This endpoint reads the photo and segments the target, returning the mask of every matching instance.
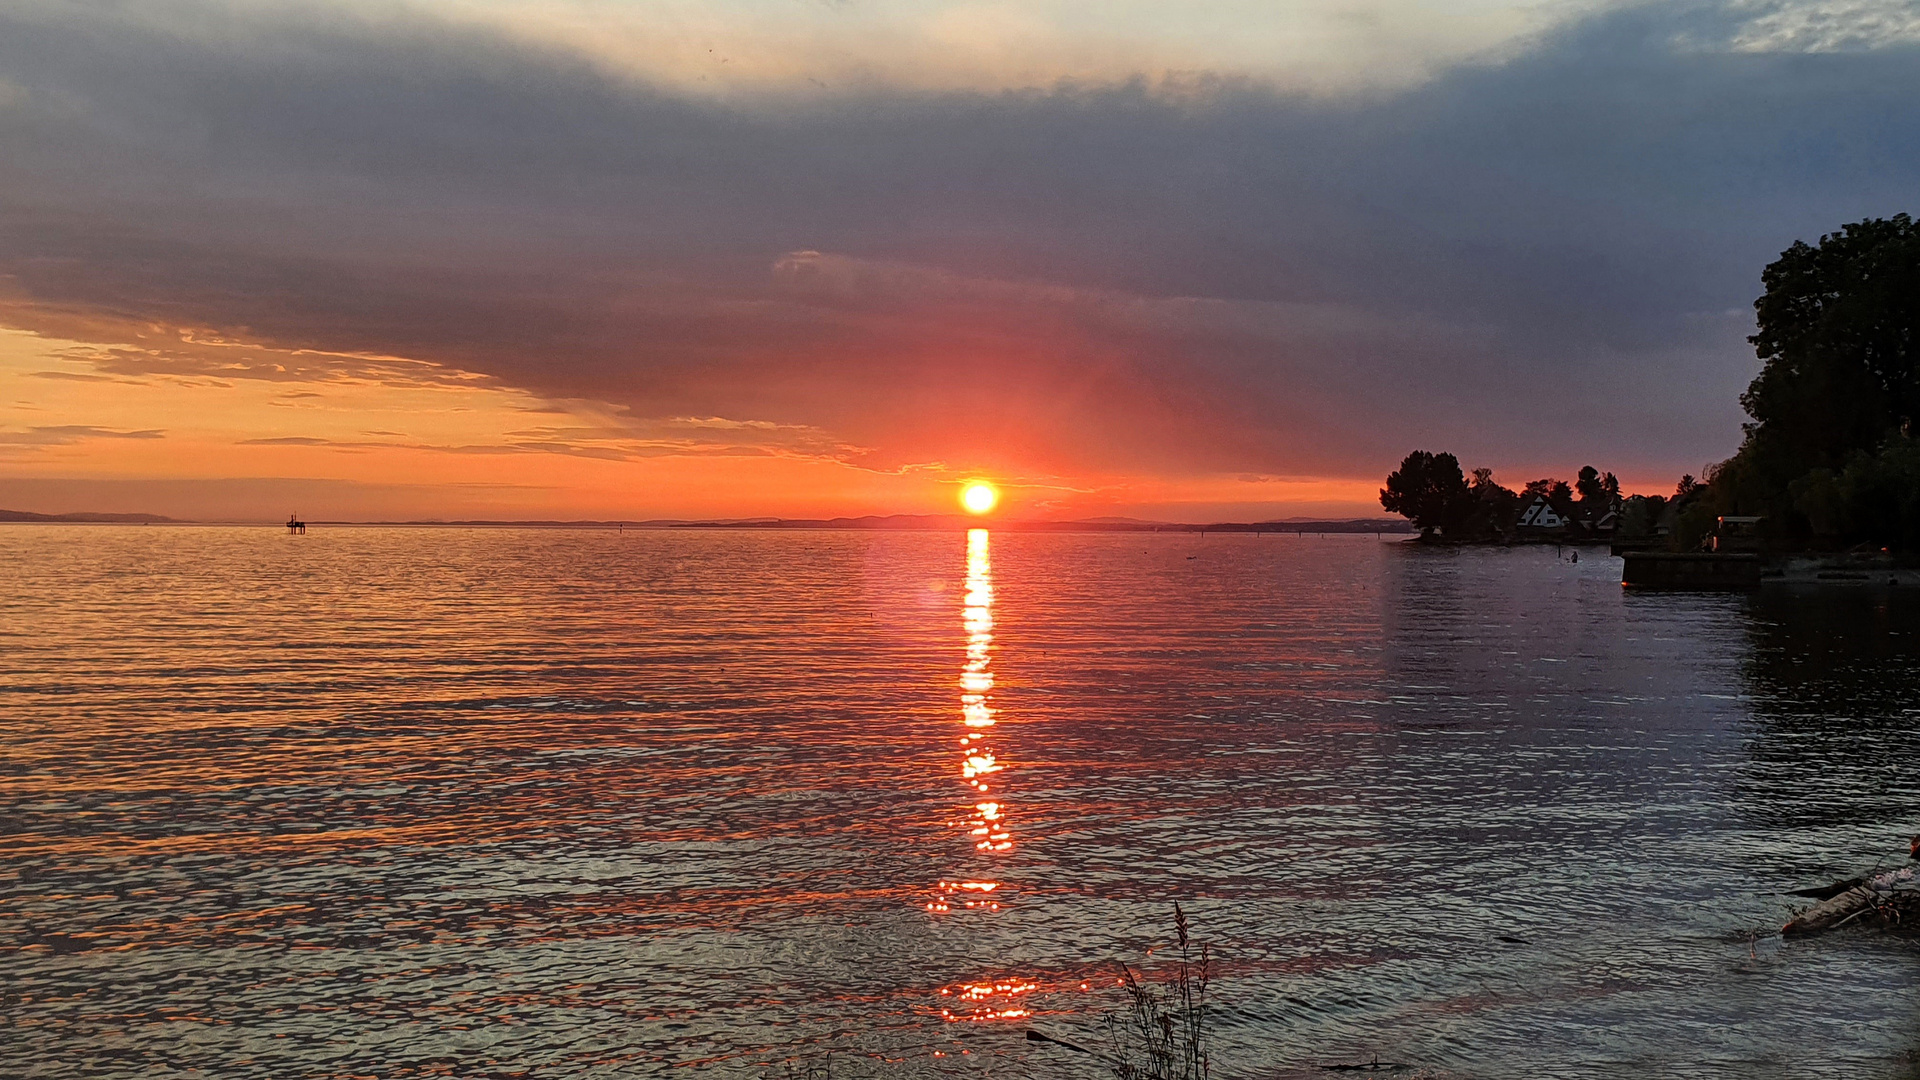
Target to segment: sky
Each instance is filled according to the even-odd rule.
[[[0,508],[155,513],[192,519],[689,518],[950,512],[963,482],[993,480],[1016,516],[1220,520],[1377,516],[1381,480],[1409,449],[1449,450],[1511,485],[1593,464],[1652,494],[1737,447],[1760,270],[1785,247],[1863,218],[1920,209],[1920,3],[1868,0],[1628,3],[1477,0],[1105,0],[458,0],[294,2],[16,0],[0,8]]]

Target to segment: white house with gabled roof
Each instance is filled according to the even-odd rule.
[[[1572,523],[1572,519],[1560,515],[1543,495],[1536,495],[1523,511],[1516,524],[1518,529],[1544,532],[1564,530]]]

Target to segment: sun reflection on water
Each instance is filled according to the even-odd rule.
[[[993,701],[993,583],[988,530],[969,530],[963,614],[966,654],[959,680],[962,732],[959,738],[959,776],[973,791],[962,819],[953,823],[964,829],[977,858],[996,859],[1014,848],[1004,803],[993,792],[1005,767],[988,740],[998,720]],[[1031,1014],[1020,999],[1037,988],[1031,980],[1001,977],[940,988],[940,996],[951,999],[939,1012],[947,1021],[985,1021],[1018,1019]],[[963,909],[996,914],[1009,890],[1006,884],[977,864],[969,880],[941,880],[926,910],[940,915]]]
[[[1012,850],[1013,844],[1002,802],[992,795],[993,786],[1004,767],[987,739],[996,724],[996,710],[992,704],[993,592],[989,531],[977,528],[968,532],[967,561],[962,623],[966,636],[966,655],[959,681],[963,734],[959,737],[961,778],[972,790],[973,800],[959,822],[976,851],[991,855]],[[995,881],[939,882],[935,898],[926,904],[927,910],[941,914],[960,907],[998,911],[1000,904],[985,896],[1001,886]]]
[[[962,736],[962,777],[982,798],[974,804],[968,826],[977,850],[994,852],[1010,850],[1013,846],[1000,803],[990,798],[991,777],[1005,769],[986,742],[987,731],[996,725],[996,711],[990,702],[994,679],[990,665],[993,645],[993,590],[989,531],[975,528],[968,533],[966,590],[964,600],[963,625],[967,635],[966,660],[960,677],[962,721],[969,733]]]
[[[1020,1019],[1033,1014],[1021,1001],[1021,997],[1039,989],[1038,984],[1029,980],[1012,979],[986,983],[963,983],[955,987],[941,988],[940,995],[955,999],[955,1005],[972,1006],[972,1012],[957,1012],[950,1008],[943,1008],[940,1013],[947,1021]]]

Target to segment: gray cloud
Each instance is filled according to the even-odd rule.
[[[1569,27],[1500,62],[1461,67],[1406,93],[1343,98],[1299,97],[1231,78],[947,95],[874,90],[791,101],[692,100],[609,77],[580,58],[419,20],[372,30],[346,20],[223,14],[218,40],[165,31],[106,5],[0,12],[0,140],[0,263],[11,322],[109,316],[324,352],[301,372],[155,348],[96,361],[102,374],[415,380],[476,372],[553,396],[605,399],[644,417],[747,416],[825,432],[875,466],[987,456],[1048,467],[1372,474],[1412,445],[1453,447],[1472,460],[1679,471],[1728,452],[1738,437],[1736,394],[1754,367],[1743,341],[1760,267],[1789,242],[1861,217],[1907,210],[1920,181],[1920,51],[1898,43],[1851,55],[1765,51],[1751,9],[1673,4],[1615,12]]]

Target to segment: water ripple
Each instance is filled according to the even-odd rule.
[[[1027,1024],[1095,1043],[1119,960],[1155,968],[1177,898],[1218,955],[1216,1070],[1223,1076],[1312,1076],[1314,1063],[1382,1057],[1461,1077],[1891,1076],[1914,1047],[1920,966],[1908,945],[1861,936],[1791,944],[1750,939],[1785,916],[1783,891],[1862,869],[1901,844],[1920,803],[1920,600],[1887,592],[1626,596],[1612,559],[1559,562],[1549,549],[1441,552],[1366,538],[538,531],[534,530],[87,528],[0,528],[0,739],[0,948],[7,950],[0,1074],[27,1077],[629,1076],[693,1069],[754,1077],[835,1050],[835,1076],[1090,1075],[1087,1061],[1020,1037]]]

